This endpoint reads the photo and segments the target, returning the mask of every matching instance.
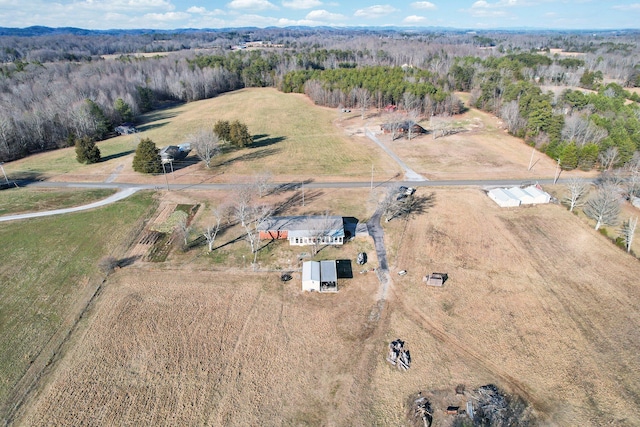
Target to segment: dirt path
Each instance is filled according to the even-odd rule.
[[[388,154],[405,172],[405,179],[408,181],[425,181],[428,180],[408,167],[406,163],[403,161],[392,151],[384,144],[370,131],[366,128],[365,132],[368,138],[374,142]]]

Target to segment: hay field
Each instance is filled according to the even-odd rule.
[[[640,290],[638,286],[640,264],[560,206],[546,205],[515,209],[501,209],[477,189],[435,190],[435,205],[426,215],[406,223],[389,223],[387,230],[392,265],[397,269],[409,269],[409,275],[396,278],[388,337],[403,336],[411,346],[415,362],[410,377],[401,381],[399,394],[408,394],[417,390],[450,389],[458,383],[476,386],[481,382],[493,382],[522,396],[533,404],[543,424],[564,426],[639,425],[640,391]],[[443,288],[425,288],[420,277],[430,272],[446,272],[450,277]],[[379,363],[374,379],[378,389],[385,390],[390,377],[385,363]],[[386,392],[378,402],[378,406],[396,406],[396,415],[402,408],[393,393]],[[401,420],[395,416],[388,424],[395,424]]]
[[[164,272],[133,268],[113,276],[88,322],[53,375],[52,380],[18,425],[317,425],[325,424],[356,425],[373,421],[370,399],[357,381],[365,377],[358,370],[362,339],[362,320],[373,303],[365,276],[356,278],[335,295],[303,295],[299,290],[299,277],[283,285],[276,274],[260,274],[180,271]]]
[[[453,388],[464,383],[468,390],[491,383],[528,400],[541,425],[640,425],[640,327],[638,278],[640,265],[562,207],[553,205],[501,210],[478,189],[420,189],[418,193],[433,191],[434,205],[419,217],[384,224],[392,281],[389,298],[379,320],[374,317],[379,283],[373,274],[355,274],[354,280],[344,280],[338,295],[302,294],[297,272],[291,282],[281,283],[276,272],[253,273],[242,269],[177,258],[160,268],[142,262],[120,270],[108,280],[105,290],[42,388],[25,407],[17,424],[28,425],[406,425],[407,397],[421,390],[443,396],[434,416],[438,425],[450,425],[442,405],[456,403]],[[395,370],[385,360],[387,343],[397,337],[405,340],[414,360],[408,373]],[[447,272],[450,277],[443,288],[426,288],[420,278],[428,272]],[[347,192],[330,198],[356,198]],[[402,268],[410,271],[405,277],[394,274]]]

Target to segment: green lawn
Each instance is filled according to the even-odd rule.
[[[212,128],[217,120],[238,120],[247,124],[249,131],[255,138],[253,146],[239,150],[227,150],[212,162],[211,174],[251,176],[258,172],[268,171],[274,175],[305,177],[331,177],[361,179],[369,179],[373,167],[379,179],[388,179],[401,170],[371,141],[364,137],[350,138],[333,123],[339,119],[346,126],[360,115],[356,113],[339,118],[336,110],[315,106],[300,94],[286,94],[272,88],[253,88],[226,93],[210,99],[183,104],[149,113],[141,118],[137,134],[120,136],[97,143],[104,161],[91,165],[78,164],[73,147],[38,154],[4,165],[10,179],[30,178],[34,179],[51,178],[55,179],[64,174],[73,174],[89,181],[102,180],[118,165],[132,161],[137,140],[142,137],[150,137],[158,148],[184,143],[188,136],[203,128]]]
[[[150,214],[154,199],[151,192],[140,192],[127,199],[96,210],[29,220],[0,223],[0,299],[0,395],[0,408],[5,402],[9,393],[34,359],[60,327],[88,281],[100,280],[98,261],[108,255],[121,256],[123,242],[128,242],[132,232],[140,223],[142,217]]]
[[[0,191],[0,216],[3,215],[27,212],[45,211],[50,210],[66,208],[88,204],[107,197],[113,194],[116,190],[108,189],[95,189],[89,190],[67,189],[62,190],[56,189],[14,188]]]

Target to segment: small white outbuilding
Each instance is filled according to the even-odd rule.
[[[515,207],[520,206],[521,203],[519,199],[508,191],[507,189],[501,188],[495,188],[488,191],[488,196],[501,207]]]
[[[320,291],[320,263],[315,261],[307,261],[303,263],[302,272],[302,291]]]

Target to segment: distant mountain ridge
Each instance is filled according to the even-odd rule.
[[[593,30],[589,29],[577,30],[550,29],[526,27],[512,28],[471,29],[448,27],[398,27],[392,26],[386,27],[336,27],[326,26],[312,27],[306,26],[272,27],[261,28],[255,27],[207,28],[198,29],[194,28],[162,29],[122,29],[94,30],[75,27],[61,27],[32,26],[24,28],[0,27],[0,36],[9,36],[28,37],[54,35],[64,35],[64,34],[85,36],[100,35],[120,35],[159,34],[173,34],[207,32],[251,31],[272,30],[318,31],[333,32],[372,32],[391,33],[449,32],[453,33],[470,32],[481,34],[495,32],[523,33],[548,32],[573,33],[588,33],[609,34],[613,33],[620,34],[639,33],[639,29]]]

